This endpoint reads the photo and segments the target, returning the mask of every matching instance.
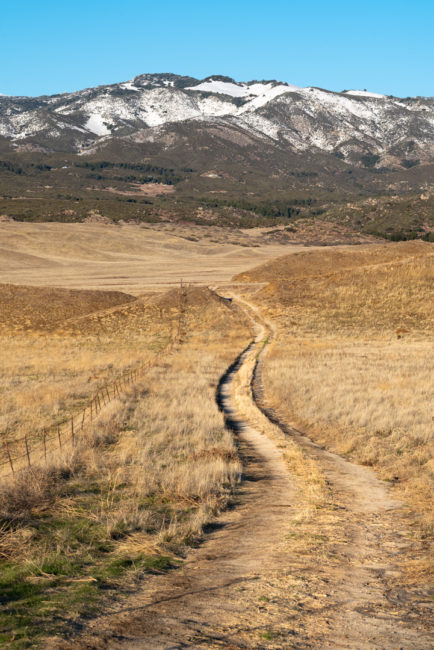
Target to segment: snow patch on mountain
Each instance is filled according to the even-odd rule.
[[[243,125],[248,130],[254,130],[256,136],[266,136],[276,141],[279,139],[281,128],[278,124],[256,113],[252,113],[250,114],[245,114],[241,117],[237,119],[237,123]]]
[[[266,86],[262,86],[262,94],[257,93],[257,96],[241,108],[239,112],[242,113],[255,110],[265,105],[277,97],[283,94],[296,90],[301,90],[295,86],[291,86],[281,85],[273,86],[270,84]],[[255,85],[259,86],[262,84],[257,84]]]
[[[135,86],[131,80],[130,82],[126,82],[119,84],[120,88],[121,88],[138,92],[141,90]]]
[[[219,80],[208,80],[198,85],[191,87],[187,87],[186,90],[200,91],[228,95],[234,97],[244,97],[248,94],[245,87],[237,85],[238,84],[228,82],[224,82]]]
[[[373,114],[379,114],[382,108],[378,106],[377,102],[361,102],[350,97],[345,96],[335,93],[315,88],[309,88],[309,97],[312,101],[312,108],[323,108],[343,116],[351,114],[362,119],[367,119],[372,118]]]
[[[8,138],[13,138],[15,134],[15,132],[11,124],[9,123],[1,123],[0,121],[0,136],[2,136]]]
[[[386,95],[377,93],[369,92],[365,90],[347,90],[349,91],[344,91],[343,94],[345,94],[362,97],[377,98],[382,99],[386,98]]]
[[[291,90],[299,90],[297,86],[283,84],[263,83],[258,82],[253,84],[236,83],[210,79],[198,85],[187,87],[186,90],[207,92],[226,95],[237,98],[242,98],[257,97],[262,99],[262,101],[258,101],[258,105],[262,105],[267,101],[278,95]]]
[[[103,136],[111,134],[111,131],[107,127],[101,114],[97,113],[92,113],[89,117],[85,124],[85,128],[90,131],[99,136]]]

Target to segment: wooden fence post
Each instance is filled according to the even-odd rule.
[[[75,444],[75,438],[74,425],[73,416],[71,416],[71,436],[73,447]]]
[[[81,431],[83,431],[84,425],[85,416],[86,410],[86,406],[83,411],[81,426]]]
[[[7,441],[6,436],[4,436],[4,443],[6,450],[6,451],[11,468],[13,475],[15,472],[12,459]]]
[[[59,444],[59,448],[62,449],[61,432],[60,427],[58,424],[57,431]]]
[[[27,458],[29,467],[31,466],[31,463],[29,449],[28,444],[27,435],[25,435],[24,438],[25,445]]]
[[[46,431],[44,426],[43,431],[43,437],[44,455],[45,463],[47,463],[47,457],[46,440]]]

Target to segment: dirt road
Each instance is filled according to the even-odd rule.
[[[93,622],[79,642],[81,648],[297,648],[420,649],[432,647],[434,638],[429,636],[428,601],[425,594],[399,588],[400,563],[412,550],[411,533],[403,517],[401,505],[390,498],[387,486],[369,469],[355,465],[319,447],[301,434],[286,427],[277,414],[266,409],[261,384],[261,365],[272,330],[259,314],[244,304],[255,322],[256,338],[220,381],[218,399],[229,425],[235,432],[244,466],[244,475],[232,507],[219,518],[200,547],[191,552],[181,568],[167,575],[149,577],[138,594],[119,604]],[[326,518],[318,507],[318,517],[304,515],[310,508],[303,488],[309,485],[308,471],[303,480],[289,471],[284,457],[288,435],[301,450],[306,463],[314,463],[325,479],[327,490]]]

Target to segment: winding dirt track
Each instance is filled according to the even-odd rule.
[[[222,378],[218,392],[218,402],[225,414],[227,424],[235,432],[244,466],[244,473],[234,506],[221,516],[199,548],[191,552],[181,569],[166,575],[149,577],[139,594],[95,620],[79,643],[79,647],[102,648],[294,648],[422,649],[432,647],[422,602],[413,602],[409,595],[388,591],[386,578],[397,573],[396,563],[408,546],[408,533],[399,515],[400,505],[388,497],[387,488],[369,469],[355,465],[324,450],[299,433],[289,429],[262,403],[261,366],[266,347],[261,342],[273,334],[272,329],[251,306],[240,303],[241,308],[246,309],[255,323],[256,340],[245,350]],[[322,469],[334,500],[343,513],[339,525],[344,526],[340,541],[335,544],[332,557],[320,564],[294,552],[291,545],[294,518],[301,507],[296,480],[288,471],[278,440],[263,433],[271,426],[266,416],[280,426],[279,436],[290,435]],[[308,584],[312,574],[321,580],[322,592],[308,593],[300,585]]]

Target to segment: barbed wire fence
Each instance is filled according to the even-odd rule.
[[[115,400],[121,398],[121,393],[125,391],[127,387],[135,383],[143,373],[153,365],[151,362],[145,362],[121,374],[111,382],[98,388],[85,407],[68,417],[41,428],[36,432],[16,438],[9,438],[4,431],[0,435],[0,478],[14,475],[19,471],[46,463],[49,455],[55,455],[64,451],[67,445],[75,446],[87,427],[95,421],[104,407]],[[180,345],[184,343],[188,332],[188,286],[181,279],[180,284],[178,312],[176,327],[176,334],[172,331],[170,342],[165,348],[165,352],[170,353],[174,350],[175,344]]]
[[[69,443],[74,447],[87,426],[93,423],[104,407],[115,400],[121,398],[121,394],[131,385],[151,366],[151,362],[145,362],[135,368],[123,373],[110,383],[98,388],[85,407],[66,418],[41,428],[38,432],[11,439],[3,432],[0,438],[1,449],[0,456],[0,476],[12,475],[25,467],[29,468],[42,462],[47,462],[47,456],[55,452],[63,451]]]

